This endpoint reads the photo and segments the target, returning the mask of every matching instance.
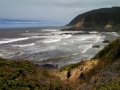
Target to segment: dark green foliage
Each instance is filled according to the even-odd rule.
[[[0,58],[0,90],[60,90],[65,89],[63,90],[68,90],[69,88],[65,85],[58,79],[54,77],[53,79],[52,76],[45,70],[40,69],[37,67],[32,63],[28,61],[23,61],[7,60]]]
[[[85,27],[94,28],[100,26],[98,27],[103,27],[103,28],[108,24],[110,24],[114,27],[112,28],[119,29],[120,27],[120,8],[117,8],[119,9],[112,11],[114,12],[103,12],[91,13],[87,15],[86,16],[84,20],[84,22],[83,26]]]

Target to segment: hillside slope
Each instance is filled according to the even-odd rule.
[[[92,14],[100,12],[102,13],[106,12],[109,13],[115,11],[119,8],[120,8],[120,7],[114,7],[110,8],[103,8],[89,11],[82,14],[80,14],[73,19],[68,25],[71,25],[69,26],[77,24],[79,22],[84,18],[85,18],[85,16],[89,15],[87,14]]]
[[[93,29],[91,28],[98,29],[102,29],[100,28],[105,29],[120,29],[120,16],[119,18],[120,14],[120,7],[113,7],[111,8],[103,8],[90,11],[79,15],[72,20],[68,25],[73,26],[71,29],[80,29],[86,28]]]
[[[69,85],[70,85],[72,89],[79,90],[115,90],[120,90],[120,58],[120,40],[118,39],[109,44],[103,49],[93,58],[91,60],[83,61],[82,61],[78,63],[65,66],[62,69],[61,67],[61,72],[65,72],[66,70],[66,78],[64,78],[64,82]],[[112,89],[109,89],[110,88]]]

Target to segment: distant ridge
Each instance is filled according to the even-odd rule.
[[[78,23],[79,22],[89,14],[94,14],[99,12],[102,13],[111,13],[117,11],[119,8],[120,10],[120,7],[116,6],[117,7],[107,8],[102,8],[89,11],[82,14],[80,14],[73,19],[68,25],[68,26],[72,26]]]

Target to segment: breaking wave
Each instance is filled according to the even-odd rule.
[[[17,47],[22,47],[33,46],[36,44],[34,43],[32,43],[30,44],[19,45],[12,45],[10,46]]]
[[[27,37],[23,38],[19,38],[13,39],[3,39],[1,42],[0,40],[0,44],[4,44],[9,43],[20,41],[30,39]]]

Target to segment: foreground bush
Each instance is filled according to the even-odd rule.
[[[22,90],[59,90],[63,89],[66,90],[69,88],[67,87],[56,77],[49,75],[49,73],[45,70],[43,68],[43,70],[37,67],[32,63],[28,61],[19,61],[7,60],[0,58],[0,90],[15,90],[13,89]]]

